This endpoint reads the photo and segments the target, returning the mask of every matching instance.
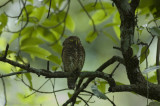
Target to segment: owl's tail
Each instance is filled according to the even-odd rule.
[[[76,85],[76,80],[77,82],[78,77],[69,77],[67,80],[69,90],[70,89],[74,89]]]

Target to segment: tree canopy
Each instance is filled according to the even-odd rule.
[[[160,44],[160,29],[159,25],[160,13],[160,0],[77,0],[1,0],[0,3],[0,65],[1,90],[0,94],[3,94],[3,100],[0,104],[6,106],[9,101],[16,95],[22,103],[26,103],[27,105],[42,104],[49,98],[43,96],[46,94],[54,94],[55,105],[61,105],[66,106],[70,104],[73,106],[75,105],[80,105],[84,104],[88,106],[94,103],[91,99],[94,97],[108,101],[110,105],[117,106],[116,101],[108,97],[108,93],[127,92],[140,95],[147,99],[145,104],[143,105],[156,106],[160,105],[160,72],[159,68]],[[87,68],[82,70],[79,75],[79,79],[77,82],[76,89],[71,91],[67,88],[61,88],[58,90],[54,88],[59,87],[60,83],[56,83],[55,79],[61,79],[66,81],[66,78],[73,76],[73,73],[69,72],[64,72],[62,67],[63,67],[61,56],[62,50],[62,44],[65,38],[73,35],[80,37],[85,49],[90,45],[94,46],[94,49],[102,47],[104,49],[93,50],[92,48],[93,58],[91,56],[85,63]],[[20,85],[15,82],[20,80],[27,89],[28,90],[21,93],[15,92],[12,95],[7,93],[8,88],[15,89],[7,84],[13,84],[12,80],[16,80],[13,85]],[[121,71],[122,69],[125,70],[128,82],[127,84],[118,80],[114,75],[117,71]],[[65,91],[68,96],[67,100],[60,104],[57,96],[59,93]],[[95,54],[102,55],[98,54],[98,50],[102,51],[105,62],[96,60]],[[94,61],[99,65],[98,68],[90,69],[88,63]],[[109,52],[113,50],[117,53],[108,56],[106,52]],[[49,86],[51,90],[45,89],[47,90],[41,89],[45,85]],[[87,48],[86,53],[89,58],[90,53]],[[35,93],[40,93],[42,96],[36,97]],[[44,83],[37,82],[40,78]],[[97,39],[101,39],[100,43],[96,42]],[[29,92],[27,96],[24,96],[26,92]],[[104,35],[108,40],[103,39]],[[152,56],[153,61],[148,57]],[[124,66],[126,68],[121,68],[120,66]],[[113,45],[115,46],[108,48],[108,47]],[[112,66],[112,69],[107,67]],[[50,84],[46,85],[48,81]],[[103,43],[108,45],[103,45]],[[153,44],[155,48],[152,47]]]

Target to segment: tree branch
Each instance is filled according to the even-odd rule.
[[[128,78],[131,84],[132,85],[123,85],[110,87],[110,89],[109,90],[113,92],[116,91],[116,92],[127,91],[131,92],[132,91],[138,94],[150,98],[148,99],[152,99],[160,101],[160,92],[159,85],[153,84],[147,81],[146,81],[139,68],[139,61],[137,57],[132,57],[133,51],[131,47],[130,47],[133,43],[134,45],[134,33],[136,24],[135,19],[135,11],[139,4],[140,0],[132,0],[130,4],[129,5],[128,0],[113,0],[120,14],[121,24],[120,28],[121,32],[121,47],[123,58],[125,62],[125,65],[127,73]]]
[[[66,101],[63,105],[63,106],[67,106],[68,104],[76,99],[80,92],[84,90],[88,85],[95,77],[90,77],[92,78],[88,78],[88,80],[79,88],[75,91],[71,98]],[[113,56],[113,57],[100,66],[96,71],[97,72],[102,72],[104,69],[112,64],[117,61],[123,64],[124,64],[124,63],[123,59],[117,56]],[[112,83],[112,79],[110,85],[111,86],[115,86],[115,83]]]
[[[147,95],[147,93],[149,93],[148,96],[150,99],[154,99],[155,100],[160,101],[160,85],[156,85],[156,84],[149,83],[148,88],[147,85],[148,84],[144,84],[140,83],[142,84],[138,84],[124,85],[117,85],[113,87],[110,87],[109,90],[111,92],[134,92],[142,96],[146,97]],[[149,90],[149,92],[147,92],[147,88]]]
[[[4,106],[8,105],[7,104],[7,100],[6,87],[5,82],[3,78],[1,78],[3,86],[4,92],[4,96],[5,100],[3,101],[5,101]]]
[[[133,11],[135,11],[139,4],[140,0],[132,0],[130,4],[131,6]]]
[[[7,74],[1,75],[0,74],[0,78],[11,76],[21,74],[28,73],[30,72],[24,71],[18,71],[20,72],[15,72]]]
[[[10,2],[14,0],[8,0],[8,1],[1,5],[0,4],[0,8],[4,7],[6,5]]]
[[[157,39],[157,47],[156,60],[156,64],[157,66],[160,65],[159,62],[160,57],[159,59],[160,56],[160,38],[158,36]],[[160,70],[158,69],[156,71],[157,75],[157,79],[159,86],[160,84]]]

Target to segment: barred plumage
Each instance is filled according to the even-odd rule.
[[[85,52],[80,40],[77,36],[71,36],[67,38],[66,38],[64,42],[63,43],[62,58],[64,69],[65,72],[72,72],[76,75],[73,77],[69,77],[67,80],[68,84],[68,88],[70,89],[74,89],[75,87],[76,81],[78,77],[77,78],[76,73],[80,72],[82,69],[85,59]]]

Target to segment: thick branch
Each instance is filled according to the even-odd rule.
[[[140,0],[132,0],[130,5],[131,5],[133,11],[135,11],[139,4]]]
[[[47,70],[41,69],[37,69],[33,68],[28,65],[24,65],[17,62],[15,62],[11,60],[1,57],[0,56],[0,61],[6,62],[14,66],[16,66],[21,68],[25,70],[27,71],[25,71],[15,72],[3,75],[0,75],[0,78],[6,77],[14,75],[28,73],[28,72],[35,73],[38,75],[41,75],[46,77],[47,78],[65,78],[70,77],[75,75],[71,72],[70,73],[68,72],[61,72],[63,71],[56,72],[52,72]],[[113,58],[109,61],[103,64],[102,66],[98,68],[96,72],[81,72],[79,76],[80,77],[86,78],[87,77],[97,77],[102,78],[110,82],[111,86],[113,84],[115,84],[114,80],[111,79],[109,75],[102,72],[101,71],[110,64],[114,62],[118,57],[115,57]],[[120,58],[119,59],[122,61]]]
[[[160,101],[160,85],[158,85],[150,83],[149,84],[148,88],[147,88],[147,84],[144,84],[140,83],[142,84],[138,84],[124,85],[117,85],[114,87],[110,87],[109,90],[111,92],[134,92],[142,96],[147,97],[147,93],[150,93],[148,95],[150,99],[154,99],[155,100]],[[149,92],[147,92],[147,89],[148,89]]]
[[[10,60],[6,58],[0,57],[0,61],[5,62],[5,63],[8,63],[14,66],[18,67],[25,70],[27,70],[27,72],[32,72],[32,73],[36,73],[37,75],[43,75],[43,76],[46,76],[47,78],[65,78],[71,76],[72,75],[72,73],[67,73],[67,72],[52,72],[44,69],[36,69],[36,68],[32,68],[32,67],[30,67],[30,65],[24,65],[14,61]],[[120,57],[117,56],[112,57],[112,58],[99,67],[96,71],[97,72],[97,75],[94,74],[95,72],[84,72],[84,73],[88,73],[88,74],[83,74],[82,75],[80,74],[80,77],[89,77],[91,75],[91,73],[93,73],[92,75],[93,75],[94,78],[95,76],[100,77],[101,76],[101,74],[98,74],[98,72],[97,71],[102,72],[106,67],[108,67],[109,65],[113,64],[115,61],[119,61],[120,63],[125,63],[123,62],[123,59],[120,58]],[[3,75],[1,77],[11,76],[11,75],[15,75],[15,74],[21,74],[21,73],[25,73],[24,71],[21,71],[21,72],[15,72],[15,73],[11,73],[6,75]],[[90,74],[89,76],[88,74]],[[105,75],[104,76],[105,76]]]
[[[126,70],[127,72],[128,78],[131,84],[141,83],[142,82],[146,82],[146,81],[141,73],[141,71],[139,69],[139,61],[137,57],[132,57],[133,52],[131,48],[130,47],[134,42],[134,31],[136,23],[135,22],[135,9],[138,5],[139,4],[139,0],[132,0],[131,4],[129,4],[127,0],[113,0],[115,3],[120,14],[121,24],[120,28],[121,32],[121,48],[125,63]]]
[[[81,72],[79,75],[79,77],[85,78],[88,77],[96,77],[101,78],[107,81],[109,81],[107,82],[111,85],[115,85],[115,81],[111,78],[110,77],[109,75],[102,72]],[[47,78],[66,78],[74,76],[75,75],[71,72],[63,72],[61,71],[57,72],[53,72],[41,70],[40,69],[38,73],[35,74],[40,74],[46,77]],[[3,75],[0,75],[0,78],[11,76],[15,75],[29,73],[26,71],[21,71],[19,72],[15,72]],[[34,71],[32,70],[34,69],[30,70],[28,71]]]
[[[160,65],[159,62],[160,57],[159,59],[160,55],[160,38],[158,38],[157,43],[157,47],[156,60],[156,65],[159,66]],[[157,75],[157,79],[159,86],[160,84],[160,70],[158,69],[156,71]]]
[[[131,84],[131,86],[119,86],[111,87],[110,91],[118,91],[116,92],[125,91],[132,91],[136,93],[149,98],[150,99],[152,99],[160,101],[160,94],[159,85],[156,85],[146,81],[141,72],[139,68],[139,61],[137,57],[132,57],[133,52],[130,46],[134,43],[134,32],[136,23],[135,20],[135,11],[139,4],[139,1],[141,0],[132,0],[130,4],[129,5],[128,0],[113,0],[116,5],[118,10],[120,14],[121,24],[120,28],[121,32],[121,48],[124,60],[128,78]],[[134,84],[136,85],[133,85]]]

